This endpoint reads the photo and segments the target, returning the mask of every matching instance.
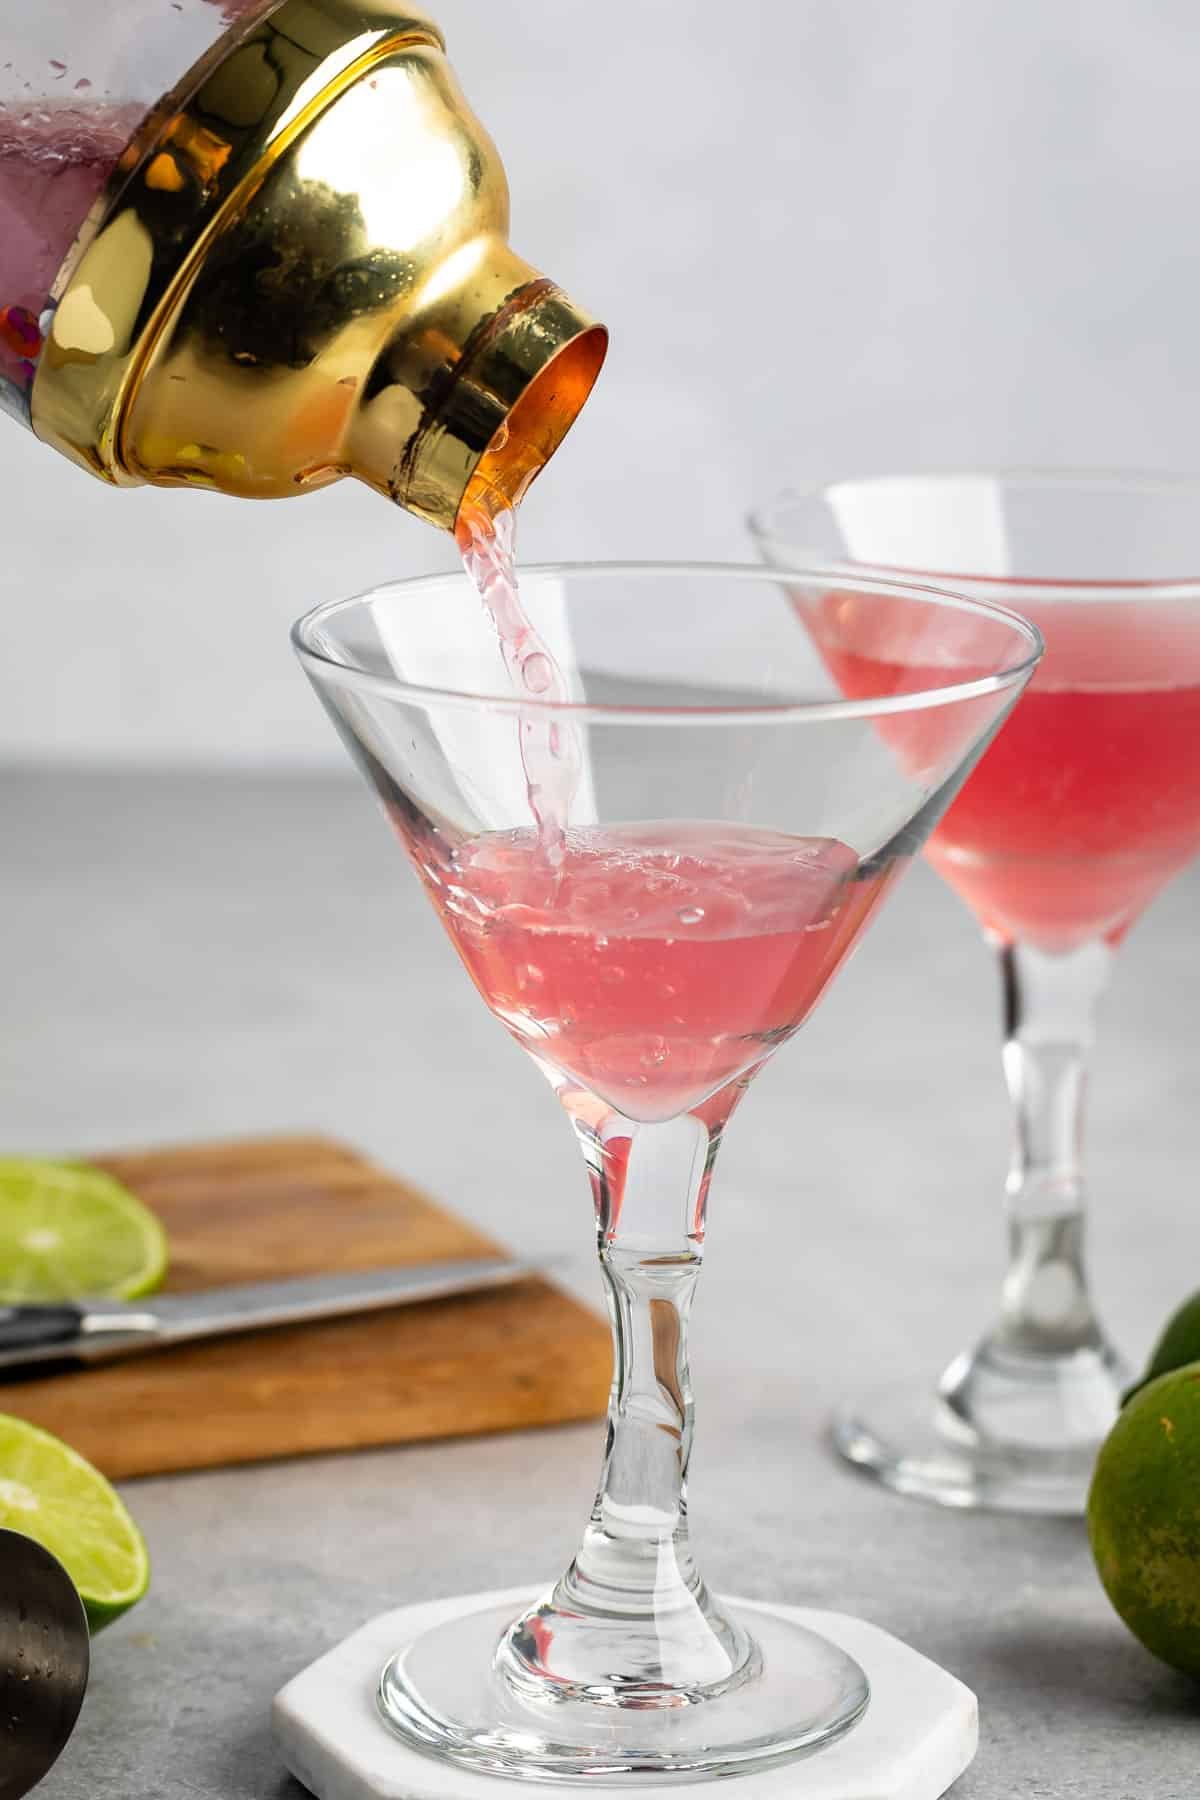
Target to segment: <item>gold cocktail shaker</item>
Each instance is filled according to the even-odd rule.
[[[243,30],[229,33],[135,134],[60,276],[28,398],[37,435],[109,483],[201,486],[248,498],[283,498],[352,474],[423,519],[452,530],[465,501],[515,500],[557,447],[589,393],[605,354],[607,333],[508,247],[508,185],[495,149],[460,93],[435,25],[399,0],[284,0]]]

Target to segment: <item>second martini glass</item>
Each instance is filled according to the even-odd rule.
[[[1015,719],[967,785],[926,846],[929,860],[972,908],[1000,957],[1005,1030],[1004,1067],[1017,1125],[1007,1195],[1010,1252],[996,1324],[945,1371],[935,1395],[894,1389],[848,1407],[835,1422],[835,1439],[846,1458],[898,1489],[951,1504],[1070,1514],[1082,1513],[1096,1451],[1116,1416],[1129,1373],[1099,1323],[1090,1298],[1084,1259],[1085,1187],[1081,1157],[1082,1111],[1095,1008],[1123,937],[1164,884],[1200,851],[1200,482],[1128,475],[1031,473],[914,476],[847,481],[783,496],[751,521],[767,561],[785,564],[803,556],[838,564],[855,583],[866,568],[938,581],[1015,608],[1039,625],[1047,655]],[[802,613],[850,696],[879,680],[843,650],[819,610]],[[914,679],[907,667],[896,671],[898,689]]]
[[[1038,635],[1018,618],[951,597],[886,583],[855,584],[845,642],[876,663],[880,686],[845,700],[768,569],[637,566],[529,570],[522,579],[526,686],[554,701],[514,697],[494,625],[461,576],[405,583],[319,609],[296,628],[299,657],[354,758],[369,779],[482,999],[547,1076],[575,1129],[590,1180],[614,1347],[614,1379],[600,1487],[575,1560],[523,1613],[465,1602],[452,1619],[395,1651],[378,1696],[386,1721],[413,1746],[461,1765],[527,1779],[631,1781],[719,1776],[815,1749],[854,1726],[869,1701],[865,1674],[839,1647],[767,1607],[729,1608],[707,1590],[689,1548],[686,1483],[693,1419],[686,1329],[704,1247],[709,1179],[726,1124],[755,1072],[808,1015],[889,884],[921,842],[1020,692],[1038,657]],[[905,694],[885,696],[898,658],[922,673]]]

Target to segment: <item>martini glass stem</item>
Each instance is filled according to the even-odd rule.
[[[1015,1131],[1012,1161],[1006,1187],[1010,1258],[1003,1289],[998,1338],[1010,1349],[1036,1355],[1101,1349],[1103,1341],[1089,1295],[1084,1252],[1086,1194],[1082,1150],[1088,1059],[1094,1041],[1096,1005],[1107,984],[1114,952],[1101,940],[1062,954],[1051,954],[1027,945],[1009,943],[1000,950],[1005,1026],[1004,1069],[1013,1108]]]
[[[1004,1067],[1015,1116],[1014,1150],[1006,1188],[1010,1253],[998,1323],[973,1351],[955,1360],[941,1380],[940,1395],[954,1437],[965,1430],[979,1450],[1056,1457],[1076,1481],[1084,1478],[1096,1448],[1116,1417],[1128,1372],[1097,1321],[1090,1295],[1085,1262],[1085,1186],[1081,1151],[1088,1056],[1094,1039],[1095,1010],[1112,965],[1113,951],[1101,940],[1059,954],[1014,942],[1000,951],[1005,1013]]]
[[[688,1320],[703,1256],[707,1191],[723,1130],[744,1085],[736,1082],[698,1110],[661,1123],[633,1123],[572,1092],[562,1095],[584,1152],[595,1199],[598,1249],[613,1332],[614,1366],[603,1463],[597,1495],[577,1555],[551,1593],[514,1624],[501,1645],[497,1667],[528,1698],[584,1698],[638,1706],[671,1705],[728,1691],[757,1670],[757,1652],[747,1633],[720,1614],[695,1565],[687,1529],[687,1475],[694,1423],[688,1355]]]

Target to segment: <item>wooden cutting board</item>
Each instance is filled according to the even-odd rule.
[[[598,1317],[541,1279],[508,1288],[350,1318],[195,1344],[50,1378],[0,1384],[0,1410],[19,1414],[61,1437],[114,1478],[563,1422],[596,1416],[605,1408],[610,1376],[609,1328]],[[495,1253],[496,1245],[412,1188],[343,1146],[320,1138],[281,1138],[91,1158],[123,1182],[160,1216],[168,1231],[172,1258],[165,1291],[181,1292],[284,1277]]]

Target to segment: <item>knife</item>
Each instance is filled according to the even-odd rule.
[[[530,1266],[500,1258],[432,1262],[154,1297],[150,1304],[95,1301],[0,1308],[0,1378],[45,1364],[44,1373],[52,1373],[56,1365],[86,1364],[203,1339],[390,1308],[505,1285],[539,1273]]]

